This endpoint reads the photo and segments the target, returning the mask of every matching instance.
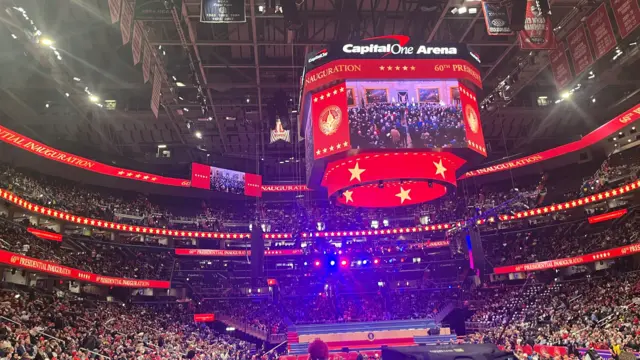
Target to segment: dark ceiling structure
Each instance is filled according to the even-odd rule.
[[[147,21],[143,23],[146,37],[164,66],[161,115],[156,119],[150,110],[151,85],[143,82],[140,65],[132,66],[131,44],[122,45],[119,24],[111,24],[107,0],[53,0],[49,1],[25,0],[19,4],[55,43],[63,58],[61,63],[52,67],[38,61],[38,50],[10,37],[20,29],[14,17],[3,12],[0,38],[2,49],[10,49],[0,57],[0,121],[44,142],[88,157],[138,166],[170,165],[183,172],[191,161],[205,162],[247,171],[260,171],[264,176],[294,180],[303,174],[304,148],[301,142],[269,144],[269,134],[273,121],[269,116],[269,107],[274,98],[284,93],[290,109],[296,109],[305,54],[331,43],[389,34],[406,34],[417,42],[464,42],[480,56],[484,99],[494,99],[483,114],[482,120],[491,160],[566,142],[606,120],[608,106],[634,96],[638,86],[638,74],[630,76],[626,73],[637,65],[637,49],[633,48],[613,64],[609,58],[595,80],[577,79],[583,91],[583,103],[554,105],[558,95],[550,75],[547,51],[527,52],[520,50],[516,36],[488,36],[479,3],[454,0],[299,0],[297,6],[301,28],[288,30],[282,13],[271,11],[265,0],[246,0],[246,23],[212,24],[200,22],[200,1],[186,0],[175,21]],[[555,0],[550,3],[557,38],[562,39],[600,3],[593,0]],[[74,73],[93,93],[105,100],[115,100],[116,108],[110,111],[68,94],[56,73]],[[575,111],[603,92],[612,99],[592,110]],[[207,113],[203,114],[196,82],[200,83],[207,106]],[[478,9],[474,14],[451,11],[463,5]],[[158,146],[170,154],[167,159]],[[9,1],[4,6],[19,6]]]

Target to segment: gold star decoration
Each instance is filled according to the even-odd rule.
[[[354,168],[348,169],[348,170],[351,174],[350,180],[348,181],[354,181],[352,180],[357,179],[358,181],[362,181],[361,178],[361,174],[365,171],[367,170],[363,169],[360,169],[359,167],[359,163],[357,162]]]
[[[444,180],[445,176],[445,172],[448,170],[443,166],[442,161],[442,159],[438,162],[439,163],[433,162],[434,166],[435,164],[436,170],[435,175],[441,175]]]
[[[345,203],[353,202],[353,197],[352,199],[353,191],[347,190],[343,193],[345,199]]]
[[[401,203],[402,205],[405,201],[406,200],[412,200],[410,196],[410,193],[411,189],[404,190],[403,187],[400,187],[400,193],[396,194],[395,196],[400,198]]]

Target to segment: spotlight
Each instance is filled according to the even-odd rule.
[[[561,98],[566,99],[570,97],[571,95],[571,93],[569,92],[565,92],[567,91],[563,92],[561,95]]]
[[[185,87],[186,85],[182,82],[177,81],[176,84],[176,86],[181,87]]]
[[[478,9],[473,7],[472,7],[468,9],[469,14],[477,14]]]
[[[346,266],[347,265],[347,261],[346,260],[342,260],[341,263],[342,266]]]
[[[54,41],[48,38],[44,37],[43,37],[39,39],[39,43],[45,46],[52,46],[54,43]]]
[[[318,267],[321,265],[320,261],[316,260],[314,263],[315,266]]]
[[[467,13],[467,9],[468,10],[466,7],[462,6],[463,7],[458,8],[458,12],[459,14],[463,14]]]
[[[360,260],[358,260],[357,262],[357,266],[358,264],[359,266],[362,265],[362,261]]]
[[[100,100],[97,96],[93,95],[90,95],[89,98],[90,101],[94,103],[98,103]]]
[[[373,263],[375,264],[379,264],[380,260],[378,259],[374,259]]]
[[[308,264],[306,261],[302,264],[305,266],[309,265]]]
[[[364,260],[362,262],[365,266],[366,264],[367,266],[368,260]]]
[[[201,132],[200,131],[196,131],[194,134],[196,138],[201,139],[202,139],[202,135],[203,136]]]
[[[331,266],[333,266],[337,263],[333,260],[331,260],[330,263]]]

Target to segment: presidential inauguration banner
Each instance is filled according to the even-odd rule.
[[[136,65],[140,62],[142,55],[143,47],[142,49],[143,33],[143,24],[139,21],[135,21],[134,26],[132,42],[132,48],[133,64]]]
[[[201,0],[201,5],[200,22],[207,23],[242,23],[246,22],[246,15],[245,0]]]
[[[509,13],[507,7],[503,3],[495,2],[485,2],[482,3],[483,14],[484,12],[485,23],[488,35],[493,36],[497,36],[512,35],[513,33],[509,25]]]
[[[350,149],[350,143],[349,124],[347,104],[347,91],[345,82],[342,82],[334,86],[317,92],[312,95],[312,115],[314,147],[314,158],[318,159],[341,152],[346,151]]]
[[[527,0],[524,29],[518,32],[521,49],[529,50],[556,49],[556,42],[552,24],[550,14],[544,14],[539,6],[538,1],[546,1],[544,0]]]
[[[468,147],[472,150],[484,156],[487,156],[481,121],[475,92],[471,88],[464,86],[460,81],[458,84],[463,114],[467,143]]]

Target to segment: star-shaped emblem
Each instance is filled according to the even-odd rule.
[[[411,66],[410,69],[413,71],[416,69],[415,66]]]
[[[379,70],[380,69],[382,71],[384,71],[385,67],[384,66],[380,66]]]
[[[336,95],[338,92],[338,90],[334,90],[333,93],[333,95]]]
[[[352,199],[353,191],[347,190],[343,193],[345,199],[345,203],[353,202],[353,197]]]
[[[318,100],[317,96],[315,99],[314,97],[314,102],[317,102]]]
[[[405,71],[409,69],[408,68],[407,66],[403,66],[403,70]]]
[[[348,170],[351,174],[350,180],[349,181],[356,179],[359,181],[363,181],[361,179],[361,174],[366,170],[364,169],[360,169],[359,167],[359,163],[357,162],[354,168]]]
[[[341,87],[340,90],[341,93],[344,92],[344,87]]]
[[[395,70],[399,71],[397,70],[400,70],[400,68],[401,67],[397,66],[396,65]]]
[[[396,194],[395,196],[400,198],[401,203],[402,205],[405,201],[406,200],[412,200],[410,196],[410,193],[411,189],[404,190],[403,187],[400,187],[400,193]]]
[[[445,172],[448,170],[443,166],[442,161],[442,159],[438,162],[439,163],[433,162],[434,166],[435,164],[436,170],[435,175],[441,175],[444,180],[445,176]]]
[[[392,66],[388,66],[387,68],[388,70],[392,70]]]

